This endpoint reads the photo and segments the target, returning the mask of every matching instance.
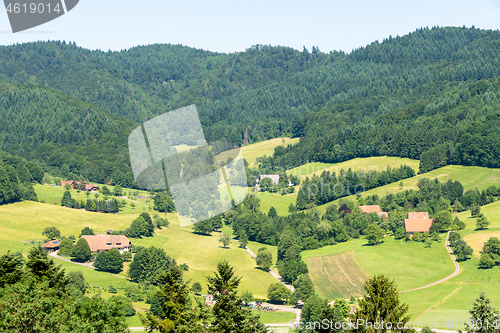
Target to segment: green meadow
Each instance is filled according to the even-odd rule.
[[[45,237],[41,234],[46,227],[55,226],[61,231],[62,235],[67,237],[71,235],[78,237],[82,229],[87,226],[93,229],[97,233],[102,233],[109,229],[114,230],[120,230],[129,226],[133,218],[133,215],[123,214],[107,214],[91,212],[35,202],[26,201],[22,202],[0,206],[0,242],[5,244],[9,242],[20,244],[24,241],[29,243],[33,240],[40,240]]]
[[[124,188],[123,193],[126,198],[118,197],[116,199],[121,202],[125,202],[125,206],[121,209],[121,213],[130,214],[138,213],[139,214],[144,211],[152,211],[153,203],[151,199],[147,198],[135,198],[135,193],[139,196],[149,196],[149,192],[145,191]],[[56,205],[60,205],[63,194],[67,190],[63,187],[57,186],[51,186],[47,184],[36,184],[34,188],[40,202]],[[87,198],[86,192],[70,189],[71,196],[79,202],[82,201],[86,202]],[[92,199],[98,198],[97,199],[102,200],[105,198],[102,193],[96,194],[91,193],[88,197]],[[97,184],[101,190],[103,186],[107,186],[112,191],[114,190],[114,186],[99,184]],[[109,199],[115,198],[114,196],[108,196]],[[135,207],[131,207],[133,202]]]
[[[270,157],[274,152],[274,148],[280,145],[286,146],[290,144],[294,144],[298,142],[300,138],[276,138],[248,145],[242,147],[241,150],[243,158],[245,158],[249,165],[250,166],[254,165],[257,158],[265,155]]]
[[[281,216],[288,215],[289,213],[288,209],[290,204],[296,205],[297,193],[282,195],[278,193],[260,192],[252,192],[251,194],[257,197],[260,201],[260,210],[264,213],[268,213],[271,207],[274,207],[276,210],[278,215]]]
[[[186,279],[192,282],[200,282],[203,287],[203,293],[207,291],[205,276],[212,274],[218,261],[227,260],[235,267],[236,274],[243,277],[240,288],[240,292],[247,290],[252,291],[257,298],[266,298],[268,286],[274,281],[271,275],[255,267],[255,262],[245,250],[238,247],[237,242],[233,241],[228,249],[222,248],[217,232],[210,236],[203,236],[192,233],[192,227],[181,228],[175,214],[168,214],[167,217],[171,223],[169,228],[158,229],[153,237],[131,240],[134,245],[163,247],[169,255],[175,258],[180,263],[187,263],[190,269],[186,274]],[[0,206],[0,249],[16,251],[21,250],[26,254],[31,244],[31,240],[39,240],[44,238],[41,233],[47,226],[56,226],[64,236],[73,235],[77,237],[82,229],[86,226],[90,227],[97,233],[102,233],[109,229],[122,230],[129,226],[132,220],[138,215],[128,214],[103,214],[78,210],[47,204],[26,201],[13,204]],[[88,268],[84,273],[86,277],[95,272]],[[101,273],[106,276],[111,274]]]
[[[257,312],[260,316],[260,321],[264,323],[270,324],[274,324],[289,323],[294,319],[296,318],[296,314],[294,313],[289,312],[269,311],[253,311],[255,315]]]
[[[452,261],[445,248],[444,241],[440,243],[433,242],[431,248],[425,248],[423,243],[419,242],[406,242],[403,240],[396,240],[392,237],[386,237],[384,242],[378,245],[372,246],[368,246],[365,239],[353,239],[346,242],[321,248],[314,250],[307,250],[302,252],[302,256],[304,260],[315,257],[326,257],[337,254],[353,251],[356,258],[360,266],[371,276],[378,274],[384,274],[395,280],[399,290],[407,290],[423,286],[438,280],[450,274],[455,270]],[[322,290],[326,298],[335,293],[334,291]]]
[[[393,168],[399,167],[406,164],[418,172],[419,165],[419,161],[406,158],[383,156],[378,157],[358,158],[343,162],[337,163],[320,163],[318,162],[308,163],[298,167],[288,170],[287,173],[292,175],[304,177],[307,176],[311,177],[314,173],[318,175],[325,171],[334,172],[339,175],[340,170],[346,170],[350,169],[357,172],[363,171],[367,173],[371,171],[381,172],[387,169],[387,165]]]
[[[186,280],[190,280],[191,283],[200,282],[203,288],[202,293],[206,293],[207,289],[207,283],[206,276],[212,275],[218,262],[226,260],[234,267],[236,275],[243,277],[238,292],[249,291],[253,292],[255,298],[267,299],[267,290],[270,284],[275,282],[274,278],[268,273],[261,270],[256,267],[255,261],[246,250],[239,247],[237,242],[233,240],[228,248],[223,248],[219,240],[219,233],[213,233],[208,236],[193,234],[191,226],[181,227],[174,218],[170,219],[171,223],[169,228],[164,228],[156,233],[152,240],[159,236],[166,240],[162,247],[168,254],[176,259],[178,263],[185,263],[190,267],[185,276]],[[133,240],[132,243],[140,245],[144,242],[149,242],[148,237],[140,240]]]
[[[366,241],[360,239],[347,242],[314,250],[304,251],[302,255],[304,259],[319,257],[328,257],[337,254],[353,251],[360,266],[371,276],[375,274],[384,274],[395,280],[400,291],[411,289],[437,281],[453,272],[453,265],[444,245],[445,234],[442,234],[443,242],[439,243],[433,242],[431,248],[425,248],[422,243],[399,241],[387,236],[384,243],[373,247],[364,245]],[[500,271],[498,267],[488,270],[481,270],[477,268],[479,259],[474,256],[470,259],[460,263],[461,272],[453,278],[437,285],[420,290],[402,293],[399,298],[410,306],[411,319],[416,322],[421,322],[425,325],[436,322],[440,329],[452,329],[452,323],[461,323],[468,320],[469,316],[468,311],[481,292],[485,292],[496,308],[500,308]],[[470,211],[454,214],[466,223],[466,228],[460,232],[467,242],[473,247],[475,254],[482,248],[482,244],[490,236],[495,235],[500,238],[500,201],[482,207],[481,210],[491,223],[488,229],[475,232],[475,219],[470,218]],[[318,292],[326,297],[335,293],[328,290],[322,289]]]

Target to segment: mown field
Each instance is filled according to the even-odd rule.
[[[322,297],[330,299],[341,298],[348,298],[352,295],[363,295],[363,283],[368,278],[368,274],[364,270],[359,264],[356,259],[353,251],[329,256],[308,258],[307,263],[309,269],[309,273],[317,289],[318,294]]]
[[[45,227],[55,226],[61,231],[62,235],[68,237],[71,235],[78,237],[81,230],[85,227],[90,227],[97,233],[103,233],[107,230],[120,230],[129,226],[135,215],[125,214],[107,214],[91,212],[35,202],[26,201],[22,202],[0,206],[0,242],[6,244],[4,241],[20,244],[24,241],[29,244],[32,240],[39,240],[45,237],[41,234]]]
[[[268,213],[271,207],[275,208],[279,216],[282,216],[290,214],[288,209],[290,204],[296,205],[297,193],[283,195],[275,193],[263,192],[251,192],[251,194],[257,197],[260,201],[260,210],[264,213]]]

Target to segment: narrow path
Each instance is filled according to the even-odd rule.
[[[57,252],[53,252],[49,253],[49,255],[55,258],[72,263],[78,265],[87,267],[92,269],[96,269],[95,268],[92,263],[81,263],[74,261],[71,260],[58,255]]]
[[[269,272],[274,278],[280,282],[287,288],[292,292],[296,291],[295,290],[293,286],[284,281],[282,277],[271,269],[269,269]],[[250,255],[254,258],[256,257],[255,253],[247,246],[245,248]],[[235,238],[232,239],[234,239],[237,241],[239,241]]]
[[[430,307],[423,312],[414,320],[412,321],[416,322],[423,316],[431,310],[441,305],[446,302],[449,298],[457,292],[462,289],[462,286],[460,286],[457,288],[445,297],[440,301]]]
[[[93,263],[80,263],[58,255],[57,252],[52,252],[48,254],[57,259],[58,259],[72,263],[78,265],[86,267],[92,269],[96,269],[93,265]],[[127,280],[129,279],[125,277],[117,274],[109,273],[107,273]]]
[[[296,291],[295,290],[293,286],[284,281],[282,277],[271,269],[269,269],[269,273],[277,280],[281,283],[288,289],[292,292]],[[247,246],[245,248],[248,253],[254,258],[256,257],[255,253]],[[239,240],[235,237],[230,237],[234,240],[238,243],[239,243]],[[216,230],[214,231],[222,234],[223,232],[219,230]]]
[[[445,245],[448,252],[454,264],[455,268],[454,272],[452,273],[448,276],[435,282],[429,284],[424,286],[400,292],[401,293],[409,292],[419,290],[433,286],[448,280],[452,278],[460,273],[460,266],[456,260],[456,259],[455,255],[454,255],[449,243],[449,236],[452,231],[448,231],[447,237],[445,241]]]

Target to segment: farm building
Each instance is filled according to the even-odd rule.
[[[88,243],[92,253],[97,253],[115,248],[119,250],[121,254],[125,251],[129,251],[131,243],[127,237],[123,235],[84,235],[83,237]]]
[[[42,246],[47,252],[54,252],[58,250],[59,250],[60,242],[59,240],[52,240],[46,243]]]
[[[260,175],[258,179],[255,180],[255,184],[256,183],[254,187],[252,187],[251,192],[260,191],[260,181],[265,178],[267,178],[271,179],[272,183],[276,185],[280,184],[279,183],[279,175]]]
[[[270,178],[273,184],[278,185],[279,183],[279,177],[280,179],[279,175],[260,175],[259,180],[260,181],[265,178]]]
[[[61,181],[61,187],[65,187],[67,185],[71,186],[69,187],[73,189],[74,187],[73,183],[75,182],[71,181]]]
[[[93,184],[89,184],[85,185],[85,191],[89,191],[93,193],[97,193],[99,192],[99,188],[97,185]],[[71,189],[75,189],[75,182],[71,180],[72,181],[61,181],[61,187],[63,187],[67,185],[69,185]],[[80,182],[76,182],[76,184],[80,184]]]
[[[90,191],[92,193],[98,193],[99,191],[99,187],[97,185],[93,184],[89,184],[85,185],[85,191]]]
[[[388,218],[388,213],[382,211],[379,205],[368,205],[364,206],[359,206],[362,212],[368,214],[373,213],[373,212],[378,214],[379,218]]]
[[[407,217],[405,220],[405,232],[412,234],[415,232],[429,232],[431,226],[433,222],[433,220],[429,218],[428,212],[408,212]]]

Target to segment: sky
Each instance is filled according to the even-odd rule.
[[[421,27],[444,26],[461,26],[500,30],[500,0],[431,0],[411,1],[393,0],[365,1],[309,0],[305,1],[257,0],[248,1],[228,0],[185,0],[181,1],[163,0],[132,1],[128,0],[80,0],[77,6],[65,15],[43,25],[13,34],[5,10],[0,9],[0,45],[43,40],[60,40],[71,41],[88,49],[115,50],[127,49],[134,46],[161,43],[179,44],[219,52],[243,51],[255,44],[264,44],[289,46],[302,51],[303,45],[309,49],[317,45],[322,52],[337,50],[348,52],[377,40],[381,41],[389,36],[404,35]]]

